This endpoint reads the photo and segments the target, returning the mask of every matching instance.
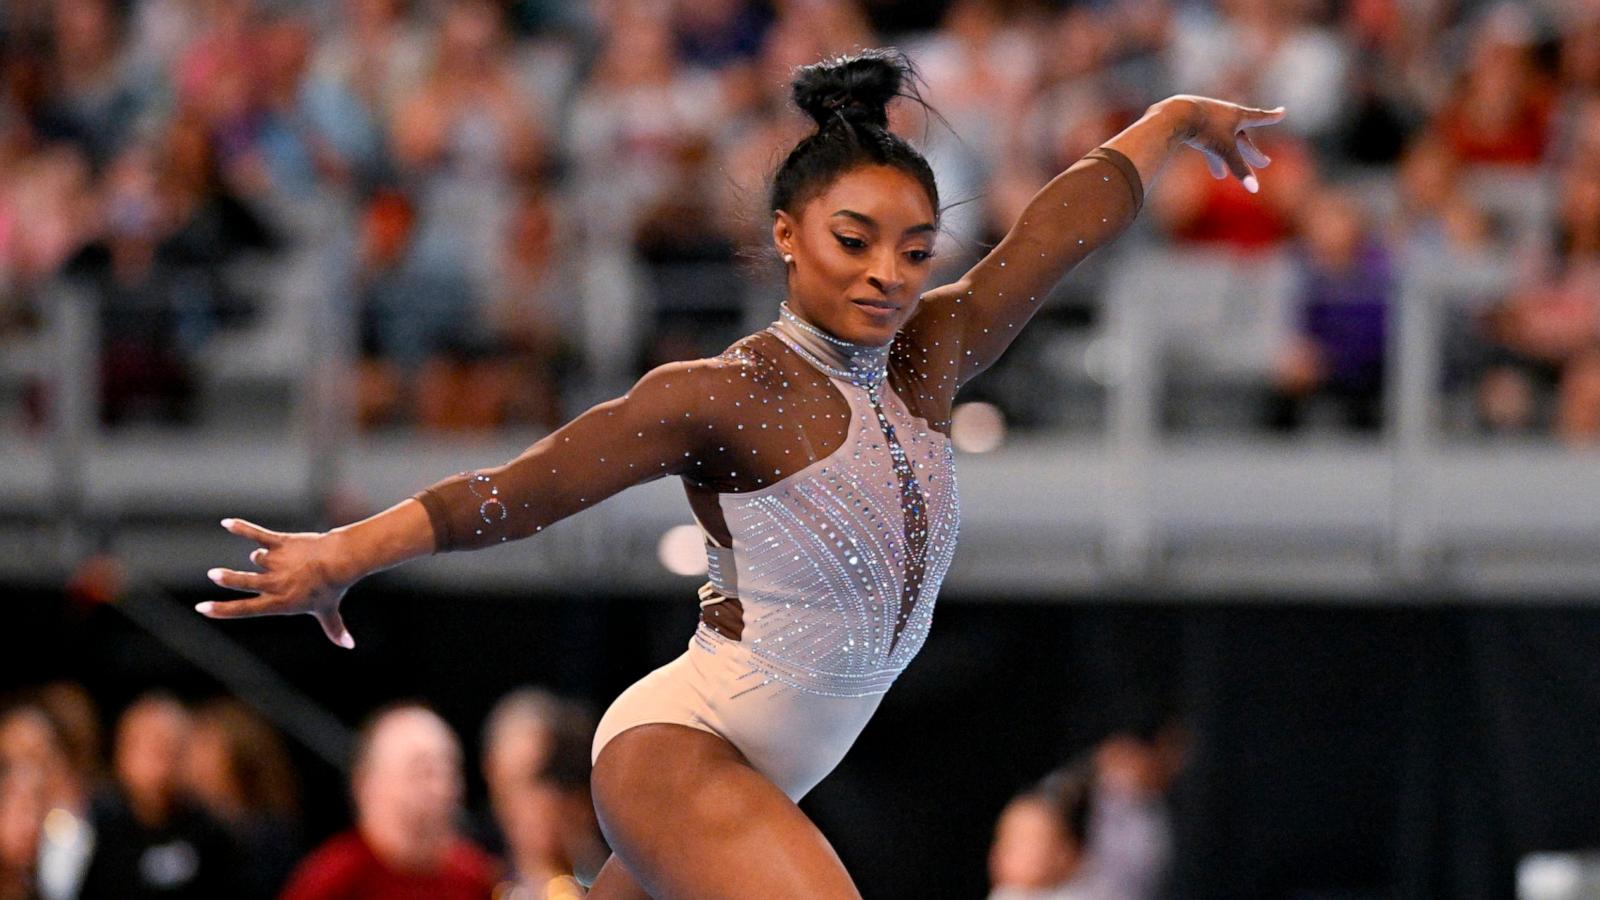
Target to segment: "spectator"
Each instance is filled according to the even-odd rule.
[[[504,696],[490,712],[484,731],[483,769],[492,813],[499,828],[510,869],[511,887],[535,893],[556,877],[574,875],[587,884],[597,874],[608,853],[600,835],[589,792],[589,753],[595,727],[591,716],[578,705],[536,689],[521,689]]]
[[[88,823],[88,797],[86,785],[76,777],[58,726],[42,707],[27,702],[0,715],[0,897],[31,897],[60,898],[77,896],[93,843],[92,831]],[[53,825],[47,832],[44,826],[48,819]]]
[[[48,808],[43,775],[37,770],[15,765],[0,758],[0,900],[33,900],[44,895],[39,891],[37,871],[41,840]]]
[[[1411,142],[1402,155],[1397,175],[1396,192],[1399,202],[1394,222],[1395,240],[1412,252],[1423,257],[1468,253],[1485,249],[1491,237],[1489,219],[1461,187],[1462,167],[1460,159],[1445,141],[1436,135],[1424,133]]]
[[[1491,345],[1489,366],[1478,386],[1479,409],[1490,429],[1503,432],[1524,430],[1539,420],[1539,395],[1555,392],[1554,429],[1561,438],[1573,445],[1590,444],[1600,438],[1600,223],[1600,172],[1585,160],[1576,162],[1567,172],[1557,217],[1554,259],[1540,272],[1528,273],[1507,299],[1489,311],[1483,324]]]
[[[462,793],[461,749],[451,728],[431,710],[406,703],[383,710],[370,719],[356,739],[351,778],[357,823],[353,828],[328,840],[298,866],[282,896],[286,900],[315,900],[319,898],[411,898],[433,900],[489,897],[497,880],[494,862],[486,853],[459,835],[455,824]]]
[[[1553,107],[1553,95],[1546,76],[1535,67],[1533,56],[1534,26],[1527,6],[1502,2],[1484,16],[1471,48],[1470,56],[1452,95],[1439,112],[1434,127],[1466,163],[1489,163],[1532,167],[1543,159]]]
[[[242,897],[276,897],[299,856],[297,790],[287,754],[276,732],[238,700],[220,699],[198,708],[184,758],[184,778],[187,788],[200,803],[228,829],[239,852],[239,884]]]
[[[118,724],[114,753],[115,789],[96,800],[93,817],[94,849],[80,894],[85,897],[164,898],[212,898],[238,895],[234,877],[236,858],[223,827],[184,794],[182,779],[183,750],[191,734],[192,720],[186,709],[171,697],[152,693],[136,701],[123,714]]]
[[[1390,253],[1373,229],[1359,200],[1346,190],[1322,189],[1305,205],[1299,229],[1301,236],[1295,255],[1299,276],[1298,329],[1277,359],[1270,425],[1286,431],[1300,426],[1310,405],[1321,397],[1338,403],[1346,426],[1361,431],[1373,431],[1381,425],[1389,311],[1394,286]]]
[[[1092,805],[1091,774],[1081,766],[1057,771],[1013,799],[1000,814],[988,859],[991,887],[990,900],[1092,900],[1111,897],[1099,883],[1088,842]]]
[[[1173,159],[1162,176],[1162,190],[1152,195],[1149,206],[1154,222],[1177,244],[1247,253],[1277,249],[1292,237],[1302,200],[1313,188],[1316,178],[1315,157],[1307,146],[1291,137],[1263,135],[1257,146],[1272,159],[1270,171],[1274,189],[1255,194],[1248,193],[1235,178],[1215,179],[1197,153]]]
[[[1089,828],[1091,849],[1106,896],[1127,900],[1151,900],[1164,895],[1173,855],[1173,832],[1167,795],[1184,764],[1187,750],[1187,731],[1180,725],[1170,722],[1154,728],[1144,727],[1120,731],[1104,739],[1094,750],[1093,808]]]

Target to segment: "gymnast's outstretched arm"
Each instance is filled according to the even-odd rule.
[[[1206,157],[1214,177],[1238,177],[1252,192],[1259,187],[1251,167],[1270,162],[1251,142],[1246,130],[1282,121],[1284,109],[1262,110],[1191,95],[1178,95],[1154,104],[1140,119],[1075,163],[1038,191],[1001,242],[958,281],[925,293],[920,311],[906,327],[906,337],[930,363],[955,367],[950,377],[940,379],[955,389],[996,361],[1063,275],[1095,249],[1115,239],[1136,217],[1145,195],[1167,158],[1181,146],[1192,146]]]
[[[684,474],[706,458],[704,443],[716,437],[727,444],[721,407],[707,403],[707,385],[721,379],[719,359],[665,365],[648,373],[625,395],[592,408],[503,465],[450,476],[367,519],[324,532],[282,533],[237,518],[223,519],[224,528],[261,544],[249,556],[260,572],[213,568],[207,575],[220,586],[255,593],[254,597],[197,604],[197,611],[214,619],[307,613],[316,617],[330,641],[350,649],[355,644],[337,609],[344,592],[358,579],[420,556],[451,550],[475,549],[527,537],[630,486],[667,475]]]

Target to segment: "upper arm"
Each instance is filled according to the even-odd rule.
[[[1058,281],[1092,251],[1117,237],[1136,217],[1143,197],[1137,171],[1121,153],[1098,147],[1055,178],[1035,196],[1002,241],[959,280],[924,294],[921,308],[905,330],[919,353],[952,368],[949,380],[951,392],[994,363],[1031,318]]]
[[[459,473],[414,495],[428,511],[438,550],[469,549],[526,537],[567,516],[594,505],[628,487],[667,475],[686,473],[698,457],[703,443],[706,371],[716,363],[702,360],[665,365],[649,372],[623,396],[596,405],[500,466]]]

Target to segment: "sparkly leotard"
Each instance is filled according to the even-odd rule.
[[[701,591],[702,620],[685,653],[626,690],[602,717],[593,747],[595,759],[613,736],[638,724],[668,722],[706,730],[730,741],[760,771],[797,801],[837,764],[928,634],[938,588],[953,555],[959,515],[948,426],[957,388],[997,359],[1059,276],[1131,223],[1143,199],[1137,171],[1123,155],[1101,147],[1071,167],[1037,195],[1012,233],[962,280],[924,295],[919,309],[888,346],[874,347],[840,342],[783,307],[777,322],[713,357],[653,369],[624,397],[594,407],[503,466],[455,475],[415,495],[428,511],[438,550],[475,548],[528,536],[631,485],[669,474],[681,477],[706,538],[709,582]]]

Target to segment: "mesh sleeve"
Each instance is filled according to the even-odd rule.
[[[949,391],[943,402],[949,403],[958,387],[996,362],[1060,279],[1090,253],[1115,239],[1134,221],[1143,204],[1143,187],[1137,168],[1122,152],[1101,146],[1082,157],[1038,192],[1002,241],[958,281],[924,294],[921,309],[905,329],[905,357],[922,370],[911,376],[919,386]]]
[[[626,395],[593,407],[501,466],[454,474],[412,495],[427,511],[434,534],[435,552],[473,549],[530,536],[558,520],[596,504],[630,486],[673,474],[682,474],[700,455],[704,416],[695,399],[701,392],[705,362],[698,371],[693,364],[666,365],[647,374]]]

